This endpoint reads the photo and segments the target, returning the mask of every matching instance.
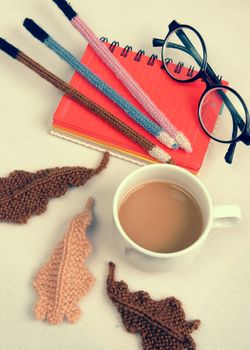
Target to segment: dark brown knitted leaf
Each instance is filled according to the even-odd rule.
[[[123,323],[127,331],[133,333],[139,333],[142,339],[142,345],[144,350],[195,350],[196,346],[190,334],[193,330],[198,328],[200,324],[200,320],[188,321],[185,320],[185,314],[180,301],[173,297],[171,297],[158,301],[152,300],[147,292],[141,291],[130,293],[127,284],[123,281],[118,282],[114,280],[115,265],[111,262],[109,264],[109,273],[107,279],[107,292],[110,298],[117,308],[122,317]]]
[[[68,188],[73,187],[82,186],[93,176],[98,174],[106,167],[109,160],[109,153],[105,152],[99,166],[95,169],[91,169],[83,167],[70,167],[54,168],[37,171],[36,173],[32,173],[24,171],[15,171],[5,178],[0,178],[0,221],[15,223],[26,223],[32,215],[38,215],[42,213],[46,210],[49,200],[54,197],[59,197],[65,194]]]

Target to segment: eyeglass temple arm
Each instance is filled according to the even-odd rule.
[[[164,43],[164,40],[157,38],[153,38],[152,43],[153,47],[162,47]]]
[[[191,55],[195,60],[200,67],[202,66],[203,60],[191,42],[183,31],[182,29],[177,29],[176,33],[179,38],[185,46],[182,46],[174,43],[168,42],[168,47],[178,49],[183,51]],[[226,105],[230,111],[234,120],[236,119],[238,125],[241,131],[244,129],[245,125],[242,119],[234,107],[229,99],[223,91],[222,91],[217,92],[219,93],[223,100]],[[208,63],[207,62],[206,71],[207,73],[210,78],[216,84],[220,84],[220,81]],[[164,42],[164,40],[156,38],[153,38],[153,46],[156,47],[163,46]]]
[[[234,143],[230,144],[230,145],[226,153],[224,158],[227,163],[230,164],[232,163],[235,150],[237,143]]]
[[[232,163],[235,150],[237,143],[235,142],[233,143],[231,143],[224,157],[225,161],[229,164],[231,164]],[[235,139],[237,137],[237,133],[238,129],[237,120],[233,118],[232,138],[233,139]]]

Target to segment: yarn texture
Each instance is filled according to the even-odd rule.
[[[113,55],[109,50],[98,38],[95,34],[80,17],[66,0],[53,0],[69,20],[74,28],[86,39],[95,51],[105,63],[123,83],[130,92],[138,101],[150,115],[173,139],[177,141],[175,138],[177,135],[179,146],[189,152],[192,152],[192,147],[188,139],[181,133],[177,129],[171,122],[169,118],[160,111],[156,104],[155,104],[140,86]]]
[[[109,297],[117,308],[122,318],[123,323],[127,331],[131,333],[136,333],[140,334],[142,341],[142,346],[144,350],[196,350],[196,345],[190,334],[200,326],[200,320],[188,321],[185,320],[185,314],[180,301],[173,297],[171,297],[158,301],[154,301],[147,292],[139,291],[131,293],[128,288],[128,285],[123,281],[118,282],[114,280],[115,263],[109,262],[109,271],[107,279],[107,292]]]
[[[38,298],[35,308],[35,315],[36,319],[41,320],[47,319],[50,324],[56,324],[61,323],[65,317],[68,322],[76,322],[80,316],[81,312],[77,304],[81,298],[90,290],[93,285],[95,280],[92,274],[84,265],[84,261],[91,251],[91,246],[86,237],[86,231],[92,220],[92,215],[93,199],[89,198],[86,204],[84,211],[73,219],[67,232],[62,240],[55,249],[49,261],[43,266],[35,277],[33,285],[37,292]]]
[[[82,75],[89,82],[115,103],[122,109],[132,118],[141,125],[147,130],[155,136],[164,131],[159,125],[155,123],[144,114],[137,109],[128,101],[123,97],[117,93],[114,89],[103,81],[86,66],[83,64],[74,56],[57,42],[36,23],[32,19],[26,18],[23,24],[26,29],[35,37],[43,43],[50,49],[54,51],[59,57],[68,63],[71,67]]]
[[[13,58],[22,63],[41,77],[49,82],[54,86],[62,91],[70,98],[82,106],[95,114],[104,121],[123,134],[146,150],[150,155],[154,154],[160,162],[172,163],[171,159],[168,153],[162,150],[136,131],[111,113],[91,100],[61,79],[50,72],[5,40],[0,37],[0,49]],[[47,35],[40,27],[36,31],[36,36],[43,37]],[[164,133],[161,132],[157,137],[162,143],[165,138]],[[28,18],[24,22],[27,24]],[[41,35],[38,34],[42,31]]]
[[[65,194],[69,187],[73,187],[82,186],[93,176],[98,174],[106,167],[109,160],[109,154],[107,151],[103,156],[101,163],[96,169],[91,169],[83,167],[69,167],[55,168],[40,170],[34,173],[19,170],[12,172],[7,178],[0,178],[0,221],[23,224],[27,222],[32,215],[39,215],[46,211],[49,200],[54,197],[59,197]]]
[[[50,72],[26,55],[23,52],[19,51],[16,59],[38,74],[40,76],[65,93],[69,97],[87,109],[94,113],[100,118],[117,130],[145,149],[150,150],[154,147],[153,143],[149,141],[143,136],[130,127],[124,122],[119,119],[105,109],[86,97],[77,90]],[[170,160],[169,155],[166,152],[165,154],[166,163]],[[162,136],[162,133],[159,134]]]

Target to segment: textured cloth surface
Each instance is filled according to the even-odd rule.
[[[86,258],[91,253],[91,246],[86,236],[86,231],[92,220],[92,215],[93,199],[89,198],[83,212],[79,214],[73,219],[67,232],[52,254],[50,259],[38,272],[34,280],[33,285],[37,292],[38,298],[35,308],[35,313],[36,319],[40,320],[47,319],[49,323],[54,324],[61,323],[65,317],[68,322],[74,322],[78,320],[81,312],[77,304],[81,298],[90,290],[93,285],[95,279],[89,270],[84,265]]]
[[[151,299],[148,293],[143,291],[134,292],[130,292],[127,284],[123,281],[117,282],[114,277],[115,267],[114,263],[109,262],[109,271],[107,279],[107,292],[109,297],[117,308],[122,318],[123,323],[127,331],[133,333],[139,333],[142,339],[142,345],[144,350],[196,350],[196,345],[191,336],[192,331],[200,326],[200,320],[190,321],[185,321],[185,314],[180,301],[173,297],[169,297],[159,301],[155,301]]]

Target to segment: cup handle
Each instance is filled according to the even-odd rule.
[[[215,205],[213,209],[213,222],[212,227],[215,228],[224,228],[233,226],[240,222],[241,218],[241,211],[239,207],[235,205]]]

